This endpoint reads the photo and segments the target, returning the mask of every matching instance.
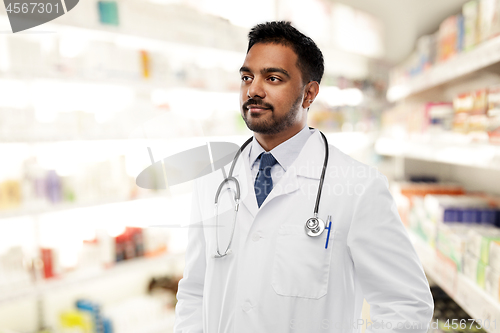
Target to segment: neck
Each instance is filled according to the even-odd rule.
[[[264,150],[268,152],[273,149],[277,146],[294,136],[302,130],[304,126],[302,123],[301,125],[290,128],[286,131],[274,134],[267,134],[255,133],[255,137]]]

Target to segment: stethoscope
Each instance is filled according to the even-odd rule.
[[[219,186],[215,196],[215,208],[216,230],[216,240],[217,252],[214,256],[214,258],[220,258],[224,257],[232,252],[230,248],[233,239],[240,198],[240,186],[238,180],[232,176],[235,165],[241,153],[253,139],[251,136],[239,149],[234,158],[230,169],[229,176],[224,179]],[[234,197],[235,205],[235,209],[230,240],[226,249],[223,254],[220,253],[218,235],[218,203],[220,194],[223,187],[226,183],[229,184],[229,182],[234,182],[236,190]],[[322,172],[320,179],[313,216],[306,221],[305,226],[305,231],[308,236],[316,237],[322,234],[325,229],[325,222],[318,217],[318,212],[322,189],[329,156],[329,151],[328,142],[324,134],[320,130],[319,132],[323,139],[325,146],[325,155]],[[331,221],[328,229],[328,235],[330,232]],[[224,173],[223,167],[222,169],[223,173]]]

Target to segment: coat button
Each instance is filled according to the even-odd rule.
[[[254,241],[258,241],[260,239],[260,235],[258,233],[254,233],[252,236],[252,240]]]
[[[242,309],[246,312],[250,311],[252,307],[252,306],[249,302],[245,302],[242,306]]]

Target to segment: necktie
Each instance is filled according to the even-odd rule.
[[[256,178],[254,186],[257,201],[259,208],[273,188],[273,185],[271,175],[271,169],[277,162],[273,155],[268,152],[261,154],[261,158],[260,162],[259,171]]]

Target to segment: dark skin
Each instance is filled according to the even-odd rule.
[[[240,103],[242,116],[250,130],[254,131],[256,139],[265,150],[269,151],[295,135],[307,125],[307,111],[319,92],[319,84],[315,81],[304,84],[301,72],[297,65],[298,58],[292,48],[278,44],[266,43],[256,43],[248,52],[240,72],[242,78],[240,92]]]

